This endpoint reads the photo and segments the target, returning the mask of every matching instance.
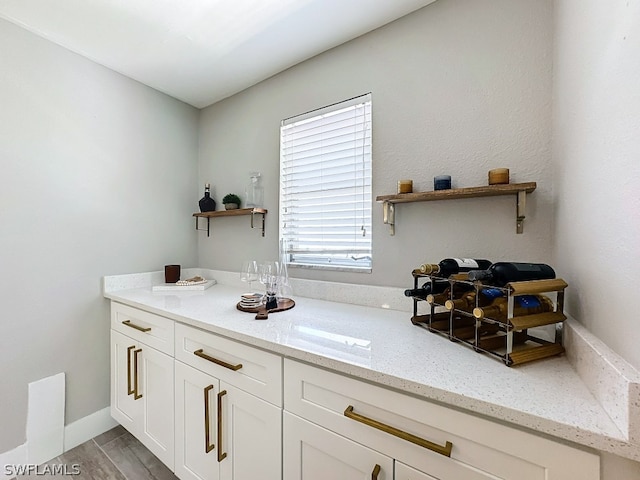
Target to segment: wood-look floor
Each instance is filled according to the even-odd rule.
[[[172,472],[132,435],[121,426],[118,426],[86,442],[49,461],[46,465],[65,465],[68,474],[23,475],[17,476],[18,480],[28,478],[37,479],[48,476],[66,477],[70,479],[85,480],[179,480]],[[43,467],[39,472],[46,472]]]

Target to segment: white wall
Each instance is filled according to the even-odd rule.
[[[554,137],[554,172],[557,209],[555,229],[556,235],[554,261],[566,275],[569,285],[567,310],[592,332],[635,367],[640,368],[640,327],[636,305],[638,278],[640,270],[640,36],[637,29],[640,24],[640,3],[618,0],[608,2],[573,0],[556,0],[555,12]]]
[[[451,173],[456,186],[483,185],[489,168],[510,166],[513,181],[537,181],[539,189],[530,196],[524,235],[515,235],[515,201],[501,198],[405,205],[398,208],[396,237],[390,237],[381,220],[381,207],[374,206],[374,271],[372,275],[323,274],[295,271],[294,276],[401,286],[410,283],[409,271],[417,264],[452,255],[551,262],[569,283],[568,310],[635,367],[640,368],[639,329],[631,310],[635,272],[640,271],[638,247],[640,98],[636,85],[640,72],[640,41],[632,26],[639,24],[640,8],[636,2],[560,0],[549,0],[441,0],[416,13],[319,56],[204,110],[199,123],[197,111],[0,20],[0,56],[0,250],[3,259],[0,370],[0,453],[24,442],[27,382],[63,371],[67,373],[67,424],[99,410],[108,404],[108,310],[98,280],[102,275],[159,269],[166,262],[196,265],[195,238],[191,216],[204,181],[212,181],[218,202],[226,192],[242,193],[250,171],[262,171],[266,189],[267,237],[248,229],[248,217],[212,220],[212,237],[197,233],[200,266],[236,271],[244,258],[274,258],[277,250],[278,128],[283,118],[371,90],[374,100],[374,196],[393,193],[398,178],[413,178],[417,190],[431,190],[433,175]],[[603,479],[632,478],[640,469],[639,464],[606,454],[603,459]],[[603,284],[616,282],[603,296]],[[553,125],[553,162],[550,146]]]
[[[0,379],[0,454],[24,443],[28,382],[61,372],[66,372],[66,424],[104,408],[109,402],[109,329],[108,302],[102,298],[100,279],[104,275],[161,269],[165,263],[196,264],[195,235],[191,214],[195,208],[198,111],[72,53],[0,19],[0,257],[2,261],[0,284],[2,315],[0,321]]]
[[[277,256],[278,218],[279,124],[284,118],[371,91],[373,102],[373,196],[395,193],[398,178],[413,178],[415,190],[432,190],[434,175],[452,174],[454,187],[486,185],[488,169],[509,166],[513,182],[538,181],[538,189],[529,198],[524,235],[515,234],[515,197],[505,197],[398,205],[396,235],[392,238],[382,220],[382,207],[374,203],[373,234],[374,263],[372,275],[290,270],[292,276],[359,283],[398,286],[411,284],[410,271],[420,264],[451,256],[466,256],[496,260],[550,261],[553,205],[550,155],[552,16],[551,1],[473,0],[441,0],[393,23],[311,59],[203,111],[200,123],[199,183],[213,182],[216,201],[228,192],[242,193],[252,170],[263,172],[267,218],[266,239],[248,230],[248,218],[220,219],[212,222],[213,236],[199,235],[199,257],[202,267],[238,271],[244,258],[264,259]]]

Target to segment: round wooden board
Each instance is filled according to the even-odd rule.
[[[278,300],[278,307],[273,309],[266,310],[264,305],[260,305],[259,307],[245,307],[240,304],[240,302],[236,305],[237,309],[244,312],[252,313],[256,313],[256,319],[266,319],[269,313],[272,313],[289,310],[295,306],[295,302],[289,298],[282,298]]]

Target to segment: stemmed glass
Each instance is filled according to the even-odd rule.
[[[253,293],[252,282],[258,280],[259,276],[258,263],[254,260],[248,260],[243,262],[242,269],[240,275],[240,281],[247,282],[249,286],[249,290]]]
[[[280,273],[278,261],[268,261],[261,264],[259,268],[259,281],[265,286],[266,292],[266,309],[277,308],[277,292]]]

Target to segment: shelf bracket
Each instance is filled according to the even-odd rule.
[[[261,235],[263,238],[265,235],[265,214],[261,212],[257,212],[253,211],[251,213],[251,227],[253,230],[254,226],[254,216],[255,214],[259,214],[262,216]]]
[[[202,229],[198,228],[198,223],[199,217],[196,216],[195,219],[196,224],[195,226],[196,230],[203,231],[207,230],[206,231],[207,233],[207,237],[211,236],[210,235],[210,218],[208,217],[206,218],[207,222],[207,228],[205,229]]]
[[[391,236],[395,235],[395,208],[394,204],[388,201],[383,201],[383,223],[390,225],[390,234]]]
[[[523,232],[524,225],[523,225],[525,217],[526,199],[526,191],[522,190],[517,192],[517,207],[516,230],[516,234],[522,234]]]

